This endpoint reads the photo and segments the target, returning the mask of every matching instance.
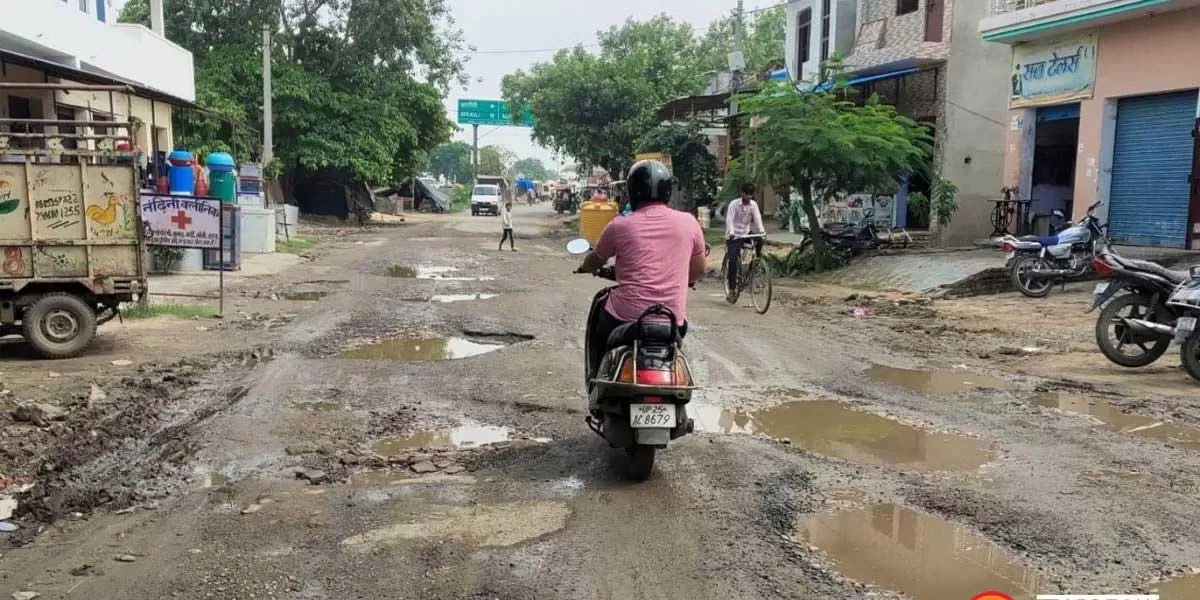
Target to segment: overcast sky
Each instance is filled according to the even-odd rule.
[[[450,121],[457,121],[456,109],[458,98],[499,99],[501,78],[506,74],[519,69],[527,69],[537,62],[551,59],[555,49],[582,44],[595,44],[595,32],[623,22],[628,18],[645,19],[664,12],[699,29],[735,8],[737,0],[607,0],[594,4],[584,4],[574,0],[447,0],[458,27],[464,31],[466,44],[477,48],[477,52],[468,55],[467,70],[471,78],[468,89],[452,88],[445,103]],[[550,165],[553,153],[531,142],[529,129],[516,127],[480,127],[480,145],[495,144],[509,148],[521,157],[536,156]],[[745,0],[745,9],[750,10],[775,4],[775,0]],[[471,127],[466,125],[454,138],[471,143]],[[127,0],[114,0],[118,10]]]

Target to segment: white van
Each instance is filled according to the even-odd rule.
[[[473,217],[485,213],[498,215],[501,198],[501,189],[499,185],[485,184],[477,184],[472,191],[471,202],[471,210]]]

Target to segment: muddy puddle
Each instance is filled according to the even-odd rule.
[[[923,470],[972,471],[992,459],[992,454],[986,443],[968,437],[928,431],[870,413],[853,409],[836,401],[802,401],[788,403],[753,412],[727,410],[699,405],[688,406],[689,416],[695,420],[697,429],[708,432],[758,434],[787,439],[794,445],[816,453],[871,464]]]
[[[1160,596],[1159,600],[1193,600],[1200,597],[1200,574],[1188,577],[1184,577],[1164,582],[1158,585],[1156,591]]]
[[[446,338],[399,339],[387,340],[354,348],[341,353],[339,357],[349,359],[390,360],[412,362],[462,359],[487,353],[504,348],[505,344],[493,343],[481,343],[458,337],[444,337]]]
[[[542,501],[490,505],[446,506],[415,521],[400,523],[372,530],[344,539],[341,544],[356,551],[367,552],[405,540],[450,539],[485,547],[507,547],[563,529],[572,510],[562,502]]]
[[[208,488],[215,487],[220,487],[225,485],[231,481],[229,477],[219,472],[209,472],[205,477],[204,487]]]
[[[1037,570],[1020,564],[997,545],[961,526],[903,507],[889,504],[854,510],[843,510],[815,515],[798,524],[799,536],[827,554],[835,570],[853,579],[905,594],[919,600],[963,600],[988,590],[1002,590],[1017,600],[1032,600],[1040,588],[1041,575]]]
[[[907,369],[878,364],[874,364],[865,371],[866,376],[878,382],[927,394],[953,394],[978,388],[993,389],[1009,389],[1012,385],[1003,379],[976,373],[963,369],[935,370]]]
[[[1093,418],[1108,430],[1160,441],[1178,447],[1190,450],[1200,450],[1200,429],[1179,424],[1167,422],[1151,417],[1123,412],[1102,399],[1095,399],[1074,395],[1052,393],[1038,394],[1033,401],[1037,405],[1086,416]]]
[[[344,406],[336,402],[330,402],[315,401],[311,402],[300,402],[293,404],[294,409],[309,412],[331,412],[343,410]]]
[[[392,265],[388,271],[389,277],[410,278],[433,280],[462,281],[487,281],[494,280],[494,277],[474,277],[457,275],[459,269],[447,266],[422,266]]]
[[[371,447],[374,452],[384,456],[393,456],[423,448],[471,448],[510,440],[510,433],[507,427],[470,424],[466,424],[447,430],[433,430],[419,431],[407,436],[382,439]]]
[[[353,486],[370,487],[391,485],[405,482],[414,478],[411,474],[407,472],[389,469],[380,469],[358,473],[349,477],[348,483]]]
[[[281,294],[281,297],[287,300],[298,301],[317,301],[322,299],[329,295],[329,292],[325,291],[294,291]]]

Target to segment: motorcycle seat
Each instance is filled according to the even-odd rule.
[[[1017,238],[1018,241],[1025,242],[1037,242],[1041,243],[1043,239],[1041,236],[1033,235],[1027,235],[1025,236],[1021,236]]]
[[[1029,241],[1036,241],[1047,247],[1059,245],[1060,237],[1056,235],[1043,237],[1039,236],[1027,236],[1033,238]]]
[[[679,328],[675,328],[676,335],[674,340],[671,339],[672,326],[670,322],[645,320],[642,324],[640,341],[644,343],[673,343],[677,346],[682,343],[682,336]],[[608,338],[608,347],[612,348],[633,344],[637,337],[638,328],[636,322],[630,322],[621,325],[614,329]]]
[[[1130,268],[1158,275],[1166,279],[1170,282],[1178,284],[1190,280],[1190,274],[1185,271],[1177,271],[1165,268],[1155,262],[1122,258],[1121,262]]]

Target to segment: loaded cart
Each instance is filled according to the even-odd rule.
[[[0,118],[0,335],[21,334],[42,358],[66,358],[81,354],[92,341],[97,326],[117,316],[120,303],[133,301],[147,292],[135,142],[141,124],[134,119],[105,121],[99,126],[91,121]],[[121,92],[128,99],[132,90],[123,86],[86,86],[59,84],[3,84],[6,91],[26,87],[40,91],[82,90],[90,94]],[[125,116],[133,112],[126,106]]]

